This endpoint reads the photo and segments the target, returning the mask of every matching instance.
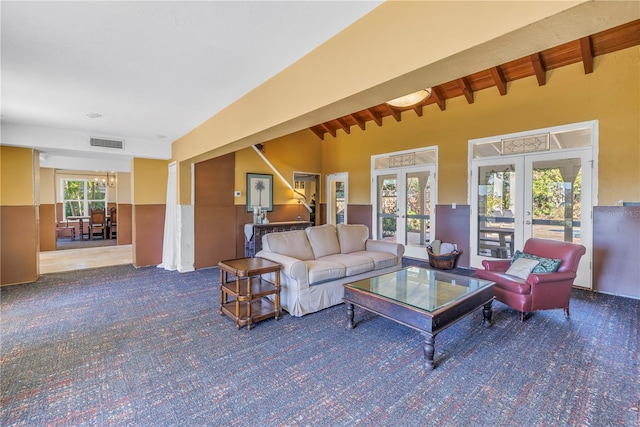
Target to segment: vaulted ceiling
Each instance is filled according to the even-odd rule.
[[[474,92],[493,87],[503,96],[508,95],[508,83],[523,78],[535,76],[539,86],[545,85],[547,71],[576,63],[582,62],[585,74],[593,73],[594,69],[594,58],[598,56],[635,46],[640,44],[640,19],[629,23],[520,58],[494,67],[432,87],[432,95],[411,107],[397,108],[384,103],[313,126],[309,129],[322,141],[329,135],[336,138],[338,130],[350,134],[354,125],[365,131],[368,121],[382,127],[384,117],[392,116],[397,122],[401,121],[403,112],[412,111],[422,118],[424,106],[436,104],[442,112],[446,109],[447,100],[464,95],[469,104],[474,104]]]

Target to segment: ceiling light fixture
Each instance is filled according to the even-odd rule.
[[[431,95],[432,90],[431,88],[427,88],[418,91],[386,102],[389,105],[400,108],[412,106],[422,101],[427,98]]]
[[[87,117],[94,119],[97,118],[101,118],[102,116],[102,114],[98,113],[89,113],[88,112]]]

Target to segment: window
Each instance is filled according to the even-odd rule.
[[[84,179],[78,180],[69,180],[63,179],[62,181],[64,198],[63,203],[65,220],[69,216],[88,216],[91,209],[97,208],[101,209],[105,209],[107,198],[106,182],[94,181]]]

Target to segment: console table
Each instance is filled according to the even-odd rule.
[[[245,257],[254,257],[262,248],[262,236],[271,233],[298,230],[303,230],[311,226],[313,224],[308,221],[290,221],[286,222],[274,222],[266,224],[245,224],[244,230],[245,232]]]

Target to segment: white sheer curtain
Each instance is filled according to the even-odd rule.
[[[167,270],[178,270],[179,233],[177,213],[176,162],[171,162],[168,167],[168,176],[165,219],[162,258],[162,263],[157,266],[163,268]]]

